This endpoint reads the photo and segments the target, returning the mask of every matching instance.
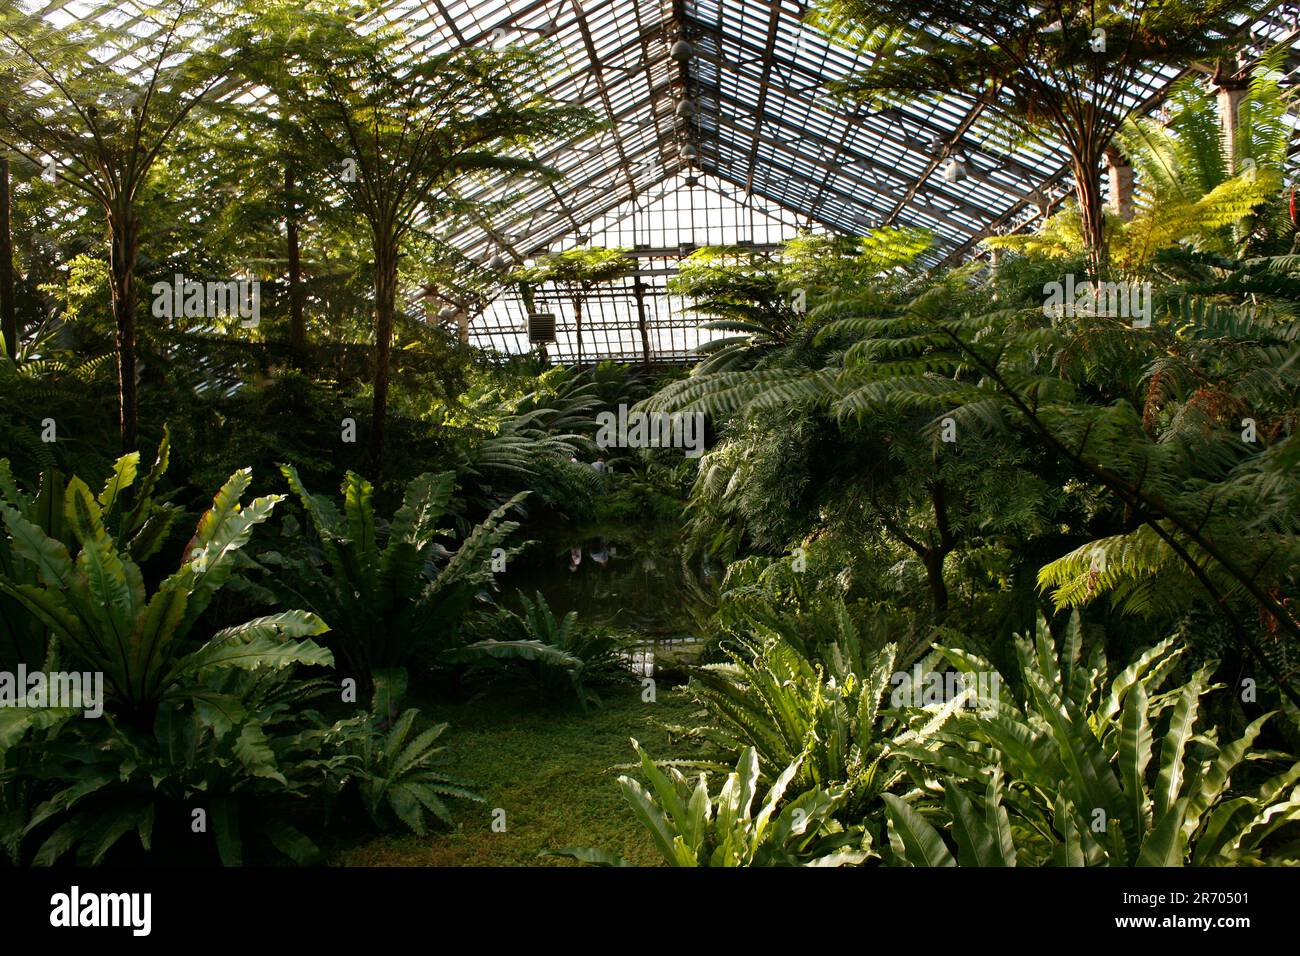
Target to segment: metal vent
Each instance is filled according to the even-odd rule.
[[[555,315],[551,313],[530,313],[528,317],[528,337],[530,344],[549,344],[556,342],[556,332]]]

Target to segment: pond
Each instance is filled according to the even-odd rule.
[[[674,671],[698,658],[704,644],[690,610],[694,598],[682,579],[684,572],[676,555],[666,555],[659,551],[597,540],[584,547],[548,555],[533,554],[530,560],[514,565],[501,581],[500,596],[509,604],[517,588],[527,594],[541,593],[557,618],[574,610],[583,624],[609,627],[632,637],[629,664],[641,676],[651,676],[657,667]]]

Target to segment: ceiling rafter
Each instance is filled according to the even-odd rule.
[[[775,46],[780,24],[781,0],[769,0],[769,13],[767,33],[764,45],[761,74],[761,84],[759,98],[754,112],[759,118],[763,115],[769,87],[766,80],[771,76],[775,51]],[[755,166],[760,146],[759,132],[761,128],[761,123],[756,123],[753,145],[748,158],[746,176],[746,191],[751,190],[755,171]]]
[[[827,85],[871,64],[872,54],[839,43],[801,22],[803,6],[791,0],[382,0],[361,16],[362,30],[396,25],[399,36],[390,51],[396,60],[517,37],[544,38],[556,59],[534,92],[591,109],[604,121],[602,130],[577,144],[554,141],[536,144],[535,157],[562,172],[560,180],[522,180],[488,176],[457,182],[466,200],[483,204],[480,217],[458,214],[424,222],[422,227],[474,263],[503,250],[519,261],[585,236],[619,210],[669,203],[688,170],[742,208],[764,204],[780,211],[781,228],[804,221],[838,232],[857,233],[889,223],[930,228],[937,242],[921,261],[930,266],[961,260],[992,232],[1029,228],[1037,220],[1032,206],[1054,205],[1069,188],[1070,169],[1052,143],[1007,144],[998,133],[1005,114],[996,98],[951,97],[869,110],[826,93]],[[135,0],[38,0],[24,4],[61,24],[78,18],[122,25],[131,35],[104,55],[122,72],[144,72],[143,49],[166,28],[165,16]],[[1162,100],[1174,76],[1164,71],[1135,77],[1126,102],[1148,111]],[[1276,12],[1296,5],[1261,1],[1255,22],[1268,22],[1272,42],[1296,43],[1300,28]],[[957,186],[934,176],[952,150],[965,152],[978,172]],[[273,94],[229,81],[217,94],[269,109]],[[687,34],[695,52],[687,64],[673,59],[670,42]],[[677,151],[685,134],[698,153],[690,170]],[[697,109],[684,122],[674,109],[682,96],[691,96]]]
[[[939,141],[952,136],[952,131],[941,125],[914,115],[901,107],[889,106],[871,112],[867,118],[878,117],[918,126]],[[783,58],[773,56],[784,68],[809,80],[809,86],[799,92],[822,92],[815,98],[823,101],[827,99],[824,88],[827,77],[813,70],[807,65]],[[972,151],[987,152],[1008,168],[1029,176],[1041,175],[1041,169],[1012,155],[989,150],[986,145],[962,141],[959,145],[963,148]],[[729,33],[723,34],[707,24],[701,24],[701,29],[743,49],[762,51],[754,43],[739,35]],[[915,149],[917,144],[902,135],[894,140],[901,147]],[[882,135],[893,130],[872,130]]]
[[[834,163],[802,153],[798,154],[800,159],[830,172],[842,172],[847,166],[864,166],[888,176],[897,174],[897,170],[870,157],[852,150],[844,150],[844,162]],[[768,117],[768,123],[822,146],[833,149],[838,145],[836,141],[808,130],[783,117]],[[957,196],[944,196],[959,207],[987,218],[988,211]],[[737,107],[744,105],[728,94],[717,93],[719,100],[728,106]],[[789,147],[789,142],[762,136],[760,142],[765,142],[775,147]],[[731,126],[739,122],[732,111],[722,122]],[[819,185],[829,185],[824,178]],[[861,184],[861,179],[855,179],[853,184]],[[798,209],[805,214],[809,214],[810,210]],[[718,173],[718,169],[709,170]],[[761,127],[756,130],[761,134]]]

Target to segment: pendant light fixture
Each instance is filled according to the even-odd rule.
[[[969,168],[964,158],[960,153],[949,158],[943,167],[942,172],[943,179],[950,184],[955,184],[970,177]]]

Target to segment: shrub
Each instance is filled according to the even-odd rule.
[[[1197,726],[1202,702],[1215,687],[1208,680],[1213,665],[1202,667],[1184,684],[1168,687],[1182,650],[1166,639],[1113,675],[1100,645],[1084,660],[1077,616],[1059,655],[1042,627],[1033,641],[1022,639],[1016,643],[1025,696],[1020,703],[1001,701],[995,712],[958,717],[946,731],[944,746],[933,751],[904,746],[901,750],[944,777],[942,806],[933,791],[912,804],[886,797],[894,861],[916,865],[1001,865],[1029,864],[1130,866],[1229,865],[1295,862],[1300,845],[1293,839],[1269,851],[1290,825],[1300,821],[1300,762],[1289,765],[1250,788],[1233,784],[1246,761],[1269,761],[1283,755],[1252,750],[1269,715],[1257,718],[1237,740],[1221,741],[1218,728]],[[946,655],[964,671],[991,670],[990,664],[971,654],[949,650]]]
[[[452,532],[438,526],[445,518],[455,480],[454,472],[421,475],[408,484],[402,505],[387,524],[376,519],[371,482],[349,471],[342,484],[342,515],[328,499],[307,492],[293,467],[285,465],[280,468],[307,515],[314,536],[303,554],[262,553],[260,563],[276,569],[271,586],[284,600],[309,607],[330,625],[328,645],[357,679],[371,686],[375,671],[431,661],[438,651],[452,644],[478,591],[493,578],[494,551],[500,548],[506,559],[520,550],[501,547],[518,525],[504,517],[523,500],[523,493],[512,498],[472,529],[455,552],[449,552],[439,541]]]
[[[707,775],[701,773],[693,789],[681,771],[671,767],[666,775],[633,739],[633,745],[652,790],[624,775],[617,781],[639,821],[650,831],[657,849],[668,865],[680,867],[724,867],[789,865],[836,866],[863,862],[869,855],[861,831],[843,829],[832,817],[844,794],[841,789],[808,791],[781,806],[787,787],[798,772],[798,760],[779,775],[763,798],[757,814],[753,812],[759,784],[759,760],[754,748],[747,748],[717,794],[711,795]],[[567,848],[553,853],[601,865],[619,865],[623,862],[611,854],[593,849]]]
[[[298,703],[320,692],[323,686],[290,679],[292,665],[332,665],[332,655],[311,640],[326,629],[319,617],[297,609],[259,618],[201,637],[209,604],[230,578],[253,529],[268,518],[279,498],[260,498],[243,508],[239,501],[252,479],[248,468],[231,476],[202,517],[178,567],[150,595],[137,560],[154,553],[172,513],[151,503],[150,495],[166,463],[166,443],[129,509],[122,501],[135,476],[135,455],[120,459],[112,479],[97,497],[80,478],[71,478],[56,502],[57,476],[48,473],[36,500],[24,499],[8,481],[0,514],[8,533],[0,592],[41,625],[39,656],[48,670],[69,667],[104,675],[103,719],[80,719],[88,700],[0,710],[0,784],[4,791],[3,842],[14,859],[22,859],[28,839],[43,839],[32,859],[49,865],[75,849],[80,863],[98,863],[131,831],[148,851],[157,821],[179,807],[204,810],[223,862],[241,861],[240,808],[248,797],[286,801],[309,796],[347,762],[329,747],[311,712],[299,712]],[[301,861],[313,857],[309,841],[279,815],[259,814],[255,827],[275,848]]]
[[[557,620],[541,593],[536,593],[535,602],[519,591],[518,597],[523,613],[503,608],[481,620],[475,630],[489,636],[448,653],[444,659],[466,663],[495,672],[524,670],[530,672],[543,698],[571,692],[585,711],[588,704],[601,702],[594,686],[630,676],[630,671],[622,656],[623,642],[611,632],[582,627],[574,610]]]

